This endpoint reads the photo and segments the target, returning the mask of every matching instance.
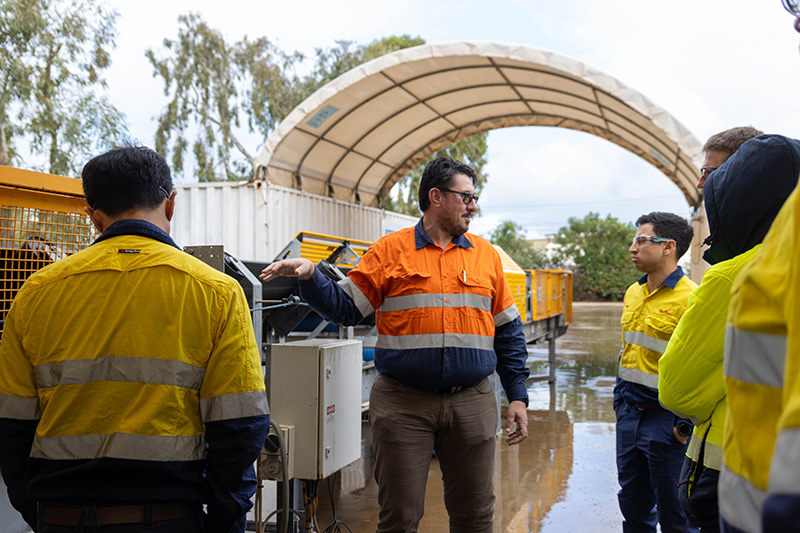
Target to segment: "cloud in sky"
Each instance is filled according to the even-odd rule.
[[[421,35],[428,43],[461,40],[484,40],[521,43],[572,57],[615,77],[668,111],[702,142],[713,133],[734,126],[751,124],[768,132],[800,138],[800,101],[796,96],[800,81],[799,35],[792,28],[792,17],[782,9],[780,1],[729,0],[725,3],[679,0],[667,4],[624,0],[553,2],[546,0],[461,0],[376,2],[361,0],[275,2],[185,0],[125,2],[114,0],[109,3],[120,11],[118,45],[108,77],[110,96],[131,121],[133,137],[152,145],[156,117],[166,103],[161,82],[155,79],[143,53],[148,48],[160,49],[163,39],[177,36],[177,15],[195,11],[230,40],[265,35],[286,51],[298,50],[312,56],[315,48],[332,46],[341,39],[365,43],[391,34]],[[473,231],[485,235],[503,219],[511,218],[524,226],[531,238],[553,232],[571,216],[584,216],[589,210],[631,221],[646,211],[665,210],[687,216],[690,210],[676,186],[651,166],[617,146],[586,134],[549,128],[518,128],[493,131],[489,137],[489,183],[481,195],[483,216],[473,222]],[[247,136],[255,153],[265,139]]]

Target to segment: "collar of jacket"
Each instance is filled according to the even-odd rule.
[[[425,231],[423,225],[423,218],[421,218],[415,227],[415,243],[416,249],[420,249],[429,244],[435,244]],[[451,242],[455,246],[463,248],[469,248],[473,247],[472,243],[468,239],[465,234],[453,237]]]
[[[682,267],[678,266],[676,270],[674,271],[668,276],[664,280],[661,285],[665,285],[671,289],[674,289],[677,284],[684,274]],[[640,278],[639,277],[638,283],[641,285],[647,283],[648,274],[646,274]]]
[[[114,237],[128,235],[135,235],[150,238],[174,247],[180,249],[170,236],[160,228],[149,222],[138,219],[123,219],[113,223],[95,240],[93,244]]]

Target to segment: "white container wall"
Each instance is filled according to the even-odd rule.
[[[271,184],[265,181],[219,182],[187,184],[175,184],[178,192],[175,214],[170,233],[179,246],[202,245],[223,245],[225,251],[241,260],[270,261],[301,231],[318,233],[373,242],[386,233],[416,224],[417,218],[370,207],[366,207]]]

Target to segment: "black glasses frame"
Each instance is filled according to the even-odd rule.
[[[701,174],[702,177],[707,178],[710,174],[712,172],[718,169],[720,167],[716,167],[704,166],[700,168]]]
[[[462,196],[462,201],[465,205],[469,205],[473,199],[477,205],[479,196],[474,194],[458,191],[452,190],[447,188],[437,187],[440,191],[454,193]]]

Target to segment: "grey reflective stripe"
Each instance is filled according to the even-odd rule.
[[[350,296],[359,311],[364,318],[374,313],[375,309],[365,295],[351,279],[347,278],[338,282],[338,283],[345,293]]]
[[[717,470],[721,470],[723,461],[723,450],[721,446],[706,441],[703,452],[703,464],[707,467]],[[687,449],[686,455],[696,462],[698,461],[702,444],[702,438],[695,433],[693,433]]]
[[[216,396],[204,399],[200,401],[200,410],[202,422],[209,422],[256,416],[269,414],[269,408],[265,391],[253,391]]]
[[[637,331],[624,331],[624,340],[626,344],[633,345],[637,345],[656,352],[663,354],[668,344],[669,340],[661,340],[645,334],[645,333]]]
[[[441,307],[467,307],[484,311],[491,313],[492,299],[483,295],[463,293],[451,294],[427,293],[385,298],[379,309],[386,312],[399,311],[422,308]]]
[[[519,311],[514,302],[509,307],[494,316],[495,327],[501,326],[511,322],[516,318],[520,316]]]
[[[116,433],[108,435],[104,434],[48,437],[42,438],[37,435],[34,439],[30,457],[53,460],[70,460],[93,459],[106,457],[124,459],[154,461],[190,461],[203,459],[205,455],[205,435],[185,436],[159,436]]]
[[[619,378],[629,382],[641,384],[656,389],[658,388],[658,375],[649,374],[643,371],[621,366],[619,368]]]
[[[83,384],[99,381],[110,381],[170,385],[199,391],[206,369],[180,361],[140,357],[105,356],[94,359],[65,360],[34,367],[38,388],[48,388],[57,386]]]
[[[759,384],[777,388],[783,388],[784,365],[786,353],[786,337],[781,335],[774,335],[749,331],[738,329],[729,324],[726,331],[724,358],[724,374],[741,382]]]
[[[445,333],[446,334],[407,335],[397,336],[379,335],[376,345],[377,348],[396,350],[433,348],[451,347],[490,350],[494,350],[494,337],[477,335]]]
[[[662,402],[659,396],[659,402],[663,408],[668,410],[674,413],[680,418],[684,418],[690,420],[695,427],[703,423],[704,421],[692,416],[682,413],[681,412],[666,406]]]
[[[686,454],[689,458],[696,462],[698,461],[699,457],[699,453],[702,442],[702,438],[697,436],[694,432],[691,437],[687,447]]]
[[[705,445],[703,462],[705,466],[717,470],[721,470],[723,461],[723,450],[722,446],[706,441]]]
[[[800,494],[800,471],[797,467],[800,463],[800,428],[791,428],[782,430],[777,438],[775,447],[771,462],[770,473],[768,485],[768,492],[773,493]]]
[[[41,411],[38,397],[28,398],[24,398],[7,395],[0,393],[0,418],[16,419],[21,420],[37,420],[41,418]]]
[[[720,513],[724,519],[732,525],[748,533],[758,533],[760,530],[761,510],[767,494],[740,476],[731,471],[723,464],[720,474],[718,489]]]

